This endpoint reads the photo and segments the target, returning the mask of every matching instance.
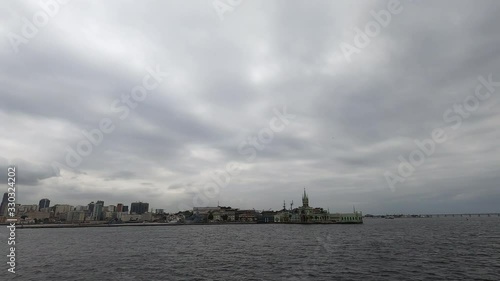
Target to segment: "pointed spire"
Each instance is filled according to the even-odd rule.
[[[309,207],[309,202],[305,188],[304,187],[304,192],[302,200],[303,206],[304,207]]]

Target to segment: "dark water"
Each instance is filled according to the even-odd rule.
[[[17,274],[15,280],[233,280],[500,280],[500,217],[475,218],[461,218],[403,219],[386,220],[382,219],[366,219],[364,225],[225,225],[146,227],[89,228],[63,229],[26,229],[17,231]],[[1,232],[2,257],[7,255],[6,232],[3,226]],[[0,280],[10,280],[12,276],[7,271],[7,265],[3,262]]]

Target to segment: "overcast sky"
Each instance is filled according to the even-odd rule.
[[[363,30],[374,18],[373,13],[388,9],[386,1],[244,1],[231,7],[211,0],[193,1],[77,1],[49,6],[49,17],[37,1],[12,1],[2,1],[0,12],[0,94],[0,181],[6,182],[6,166],[17,165],[18,203],[33,204],[46,197],[54,204],[85,205],[92,201],[105,200],[105,205],[138,201],[149,202],[151,207],[175,211],[185,206],[218,204],[240,208],[281,209],[284,200],[299,207],[303,187],[307,188],[311,205],[341,212],[351,211],[353,205],[365,213],[497,212],[500,200],[500,87],[497,82],[490,97],[481,100],[470,98],[470,109],[461,116],[447,111],[472,96],[481,83],[478,76],[500,82],[500,1],[402,1],[387,23],[370,35],[368,44],[356,45],[356,29]],[[418,147],[414,142],[430,138],[435,128],[443,128],[447,138],[408,176],[399,175],[400,155],[405,159]],[[82,131],[98,130],[102,121],[111,120],[114,131],[103,134],[103,139],[78,165],[70,166],[66,160],[69,149],[75,151],[86,139]],[[212,174],[224,171],[228,163],[240,173],[231,177],[229,183],[216,190]],[[143,85],[145,79],[150,87],[144,101],[134,101],[133,108],[120,99]],[[405,179],[391,187],[386,178],[387,172]],[[258,138],[254,148],[245,142],[261,133],[264,143]],[[275,119],[286,109],[289,119]],[[357,48],[355,52],[345,55],[346,46]],[[482,85],[483,97],[489,89]]]

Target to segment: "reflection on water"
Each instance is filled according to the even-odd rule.
[[[17,251],[18,261],[16,280],[330,280],[500,280],[500,218],[496,217],[482,218],[430,218],[385,220],[381,219],[366,219],[363,225],[219,225],[142,227],[47,229],[25,229],[17,231],[18,239]],[[2,242],[2,252],[7,253],[7,244]],[[8,276],[5,268],[0,276]],[[7,233],[2,229],[2,238]]]

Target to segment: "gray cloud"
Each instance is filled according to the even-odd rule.
[[[106,1],[69,2],[15,54],[8,39],[9,32],[20,34],[23,27],[22,16],[31,19],[40,8],[36,2],[8,1],[0,13],[3,22],[0,32],[5,40],[0,42],[0,80],[2,84],[0,110],[0,167],[4,172],[10,163],[18,166],[20,201],[31,204],[46,196],[56,203],[84,204],[101,199],[107,204],[147,200],[154,207],[175,211],[179,201],[189,205],[214,172],[223,170],[229,161],[238,162],[243,170],[208,203],[260,209],[280,208],[283,200],[299,202],[303,186],[309,188],[311,204],[335,211],[351,210],[353,204],[367,213],[494,211],[500,195],[498,188],[500,151],[497,144],[500,134],[499,89],[454,132],[443,120],[444,112],[474,93],[478,76],[493,74],[493,81],[500,81],[500,37],[498,33],[500,4],[496,1],[443,1],[417,4],[402,0],[403,11],[348,63],[343,56],[338,44],[354,40],[353,27],[363,28],[372,18],[370,12],[386,8],[386,1],[352,3],[283,1],[250,1],[237,7],[224,21],[220,21],[210,2],[200,1],[191,3],[151,1],[145,6],[130,2]],[[396,171],[400,154],[406,157],[416,147],[413,141],[428,138],[435,127],[447,128],[448,141],[436,146],[436,152],[393,192],[388,187],[384,174],[385,170]],[[103,118],[110,118],[116,126],[76,169],[62,169],[59,174],[51,169],[52,162],[64,163],[68,147],[74,148],[83,137],[82,131],[95,129]],[[111,108],[112,102],[141,84],[147,68],[157,66],[171,75],[123,120]],[[297,117],[250,161],[238,152],[239,144],[268,126],[275,108],[284,107]],[[0,174],[0,180],[6,182],[6,173]]]

